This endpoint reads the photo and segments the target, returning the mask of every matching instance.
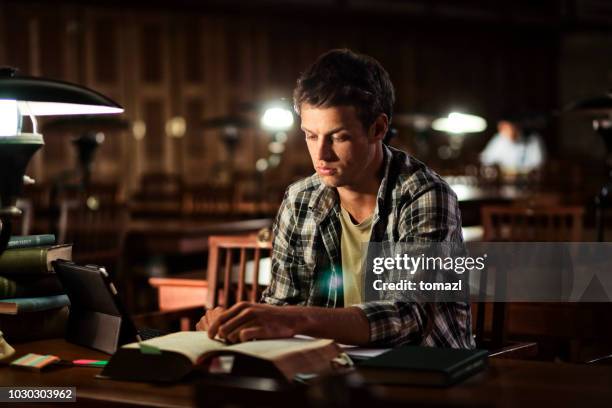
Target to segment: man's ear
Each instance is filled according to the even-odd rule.
[[[389,125],[389,120],[387,114],[381,113],[375,120],[373,124],[371,125],[369,134],[369,138],[371,142],[377,142],[383,140],[387,132]]]

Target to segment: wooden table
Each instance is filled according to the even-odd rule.
[[[487,370],[457,385],[447,388],[435,388],[400,386],[376,386],[371,388],[372,394],[379,406],[398,406],[406,404],[413,406],[459,406],[528,407],[536,405],[556,407],[595,406],[609,407],[612,400],[612,366],[590,366],[513,360],[491,359]],[[94,378],[101,370],[96,368],[64,367],[38,373],[1,366],[0,371],[0,386],[76,386],[79,405],[111,407],[125,405],[133,406],[184,407],[194,406],[194,382],[188,382],[169,385],[118,381]],[[96,359],[107,359],[106,355],[56,339],[14,345],[18,356],[31,352],[55,354],[64,359],[89,358]],[[287,406],[303,406],[304,400],[287,401]],[[226,386],[226,403],[231,404],[233,396]],[[243,406],[250,405],[248,399]]]

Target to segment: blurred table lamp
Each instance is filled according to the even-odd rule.
[[[600,242],[604,240],[604,221],[603,216],[604,210],[612,205],[612,90],[608,93],[572,103],[563,110],[570,112],[574,112],[593,117],[592,125],[594,130],[598,133],[603,140],[607,149],[606,162],[608,175],[608,179],[605,183],[596,197],[596,216],[597,238]]]
[[[0,68],[0,253],[5,250],[11,234],[11,218],[20,215],[21,211],[15,205],[24,183],[33,181],[24,174],[31,157],[44,144],[42,135],[38,133],[36,116],[96,114],[117,114],[123,112],[123,108],[110,99],[94,91],[74,84],[41,78],[16,76],[16,68]],[[23,132],[23,119],[27,115],[31,121],[31,132]]]
[[[485,119],[479,116],[457,112],[451,112],[445,117],[438,118],[432,121],[431,128],[437,131],[449,134],[449,146],[442,146],[446,149],[439,150],[439,158],[446,159],[459,156],[466,134],[482,132],[487,129],[487,123]]]
[[[80,135],[72,139],[72,143],[76,150],[78,160],[76,172],[81,176],[81,187],[87,192],[90,184],[94,158],[95,154],[99,147],[104,142],[107,133],[112,132],[128,131],[131,127],[131,123],[127,120],[117,117],[113,117],[97,115],[85,115],[81,116],[72,116],[62,117],[45,123],[43,127],[44,133],[52,132],[56,133],[61,132]],[[60,177],[68,177],[75,171],[68,171]]]

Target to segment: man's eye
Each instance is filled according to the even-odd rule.
[[[348,139],[348,135],[344,134],[337,134],[339,135],[334,135],[332,138],[333,141],[339,142],[344,141]]]
[[[316,140],[317,136],[313,134],[306,134],[305,136],[306,140]]]

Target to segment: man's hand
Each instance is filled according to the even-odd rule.
[[[205,314],[195,326],[196,330],[201,331],[209,330],[210,327],[213,321],[217,319],[226,309],[221,307],[215,307],[217,308],[207,310]]]
[[[295,306],[277,306],[245,302],[241,302],[224,311],[216,312],[218,308],[208,312],[202,319],[199,324],[208,329],[208,334],[211,339],[217,335],[231,343],[242,342],[257,339],[284,338],[292,337],[300,332],[304,325],[305,316]]]

